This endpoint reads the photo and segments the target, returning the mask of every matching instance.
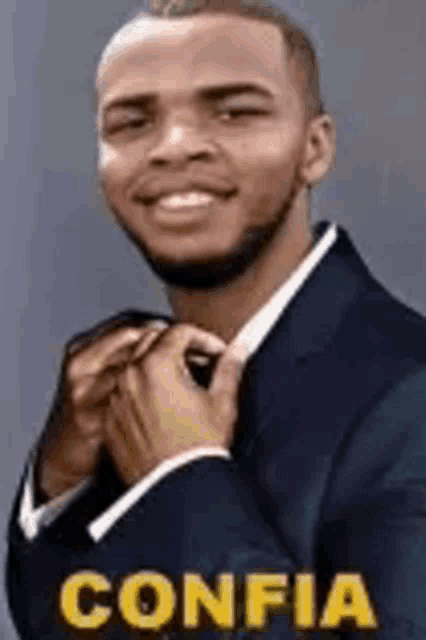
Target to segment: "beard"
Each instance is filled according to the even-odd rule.
[[[264,224],[248,229],[240,240],[237,247],[225,255],[217,256],[213,258],[202,258],[183,261],[166,259],[154,254],[147,245],[125,222],[118,209],[107,198],[107,204],[116,221],[127,237],[136,247],[155,274],[167,285],[174,288],[199,291],[219,288],[236,279],[249,269],[261,256],[271,244],[277,233],[285,222],[297,196],[301,185],[295,176],[291,185],[289,193],[272,219]]]

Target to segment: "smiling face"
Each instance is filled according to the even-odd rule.
[[[306,117],[301,86],[286,53],[280,31],[273,25],[241,17],[203,15],[189,18],[145,20],[136,42],[108,58],[99,71],[98,83],[99,97],[100,175],[107,201],[117,220],[157,273],[170,284],[183,287],[206,288],[219,285],[239,275],[269,246],[277,230],[292,214],[292,202],[303,181],[303,165],[306,148]]]

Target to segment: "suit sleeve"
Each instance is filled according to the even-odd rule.
[[[86,532],[89,513],[96,507],[96,491],[92,487],[32,542],[28,542],[12,527],[7,571],[9,600],[13,615],[22,637],[56,639],[80,637],[68,628],[58,612],[58,595],[64,578],[84,568],[90,568],[107,576],[111,583],[133,572],[151,570],[165,575],[177,584],[183,573],[189,571],[199,573],[207,580],[227,571],[241,576],[254,572],[293,573],[294,567],[290,554],[276,539],[274,533],[265,526],[251,495],[233,462],[217,458],[204,458],[196,460],[165,477],[146,494],[106,534],[100,544],[95,544]],[[261,636],[266,639],[295,640],[286,615],[273,616],[270,630]],[[119,639],[129,638],[130,631],[115,612],[101,637]],[[210,630],[196,634],[200,638],[221,638]],[[249,636],[244,631],[230,636],[241,640]],[[186,637],[177,632],[176,638]]]
[[[318,544],[319,554],[319,565],[324,574],[333,574],[344,569],[362,573],[367,579],[370,593],[377,607],[378,620],[383,629],[377,632],[377,637],[393,640],[408,638],[420,640],[426,637],[426,610],[424,606],[426,591],[426,368],[421,368],[400,382],[365,415],[343,447],[329,484],[330,490],[325,506]]]

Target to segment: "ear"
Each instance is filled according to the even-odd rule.
[[[308,123],[307,128],[304,154],[300,169],[301,177],[306,184],[313,185],[319,182],[327,176],[334,168],[336,145],[336,129],[334,120],[329,114],[324,114],[315,117]]]

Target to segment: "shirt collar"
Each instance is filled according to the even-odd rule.
[[[331,248],[336,241],[338,236],[336,225],[332,223],[308,254],[288,278],[271,297],[248,321],[240,330],[230,343],[228,348],[236,351],[245,362],[256,352],[274,326],[278,319]],[[150,325],[163,328],[169,324],[161,320],[154,320]]]
[[[288,306],[291,301],[301,289],[303,285],[331,248],[337,239],[337,225],[332,224],[290,276],[271,297],[266,304],[261,307],[240,330],[231,342],[230,347],[244,353],[246,361],[256,352],[283,312]]]

